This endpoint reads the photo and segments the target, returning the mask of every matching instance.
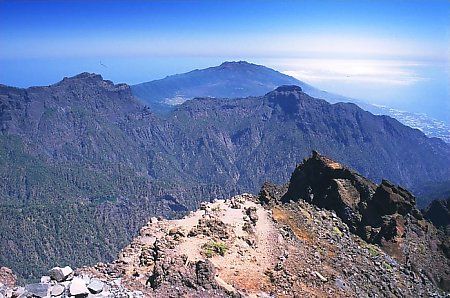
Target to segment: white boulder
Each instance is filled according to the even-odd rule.
[[[83,279],[76,277],[72,280],[72,281],[69,287],[69,289],[70,295],[74,296],[81,295],[87,295],[90,293]]]

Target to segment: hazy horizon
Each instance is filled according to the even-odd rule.
[[[100,73],[105,79],[132,84],[158,79],[169,75],[217,65],[224,61],[242,60],[267,66],[324,90],[378,104],[416,112],[422,112],[450,123],[449,68],[449,22],[450,3],[445,1],[350,1],[346,2],[316,1],[254,2],[246,1],[234,2],[230,5],[223,1],[207,2],[196,1],[134,2],[130,5],[114,1],[91,2],[75,1],[10,2],[4,0],[0,5],[0,83],[20,87],[52,84],[67,76],[71,76],[84,71]]]

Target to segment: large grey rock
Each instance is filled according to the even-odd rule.
[[[83,279],[77,277],[72,280],[72,281],[69,288],[70,295],[75,296],[79,295],[81,296],[88,295],[89,293],[89,291]]]
[[[51,296],[59,296],[63,294],[65,290],[65,287],[63,285],[59,284],[58,284],[54,286],[53,286],[51,290]]]
[[[52,268],[49,272],[50,277],[55,280],[59,282],[70,279],[73,275],[73,271],[71,267],[67,266],[62,268],[60,267],[56,267]]]
[[[89,286],[87,286],[90,292],[95,294],[99,293],[103,291],[104,283],[101,281],[97,279],[92,279],[88,285]]]
[[[49,284],[37,283],[33,284],[29,284],[25,286],[25,290],[29,293],[31,297],[48,297],[49,287],[50,287]]]

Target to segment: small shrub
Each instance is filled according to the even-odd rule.
[[[343,232],[337,227],[333,227],[332,233],[335,235],[339,236],[340,237],[344,236],[343,235]]]
[[[226,244],[222,242],[211,241],[203,245],[203,252],[206,257],[210,258],[215,255],[217,254],[223,256],[224,256],[228,248]]]
[[[423,244],[419,244],[418,249],[420,254],[424,254],[426,253],[426,249],[424,245]]]
[[[377,247],[373,245],[369,244],[366,247],[368,250],[371,257],[377,257],[379,255],[379,251]]]
[[[213,207],[212,206],[211,211],[216,213],[222,211],[221,207],[219,206],[221,205],[217,205]]]
[[[393,270],[392,266],[388,263],[387,262],[383,262],[383,267],[388,271],[392,271]]]

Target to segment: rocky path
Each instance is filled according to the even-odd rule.
[[[14,287],[12,282],[0,286],[0,297],[202,297],[418,297],[439,297],[444,295],[425,276],[414,273],[376,246],[367,243],[351,232],[348,226],[332,211],[326,210],[301,200],[272,206],[261,205],[257,196],[245,194],[227,199],[202,204],[200,209],[179,220],[153,219],[140,230],[140,234],[121,252],[117,260],[108,264],[100,263],[93,267],[86,267],[73,271],[69,268],[54,268],[38,283],[21,287]],[[4,274],[11,281],[8,270]]]

